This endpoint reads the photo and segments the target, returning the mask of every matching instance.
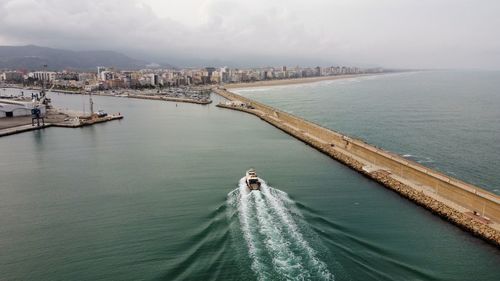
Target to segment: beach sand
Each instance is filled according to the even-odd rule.
[[[350,75],[346,75],[324,76],[317,77],[295,78],[291,79],[269,80],[243,83],[225,84],[224,87],[229,89],[230,88],[247,88],[252,87],[275,86],[310,83],[321,81],[342,79],[358,77],[366,76],[381,75],[379,74],[354,74]]]

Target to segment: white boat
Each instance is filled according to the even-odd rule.
[[[258,177],[257,176],[256,171],[253,169],[251,169],[246,172],[246,176],[245,181],[250,191],[255,190],[260,190],[261,184],[261,183]]]

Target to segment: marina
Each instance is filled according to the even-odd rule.
[[[119,113],[113,114],[109,114],[101,110],[94,112],[93,108],[94,104],[91,96],[89,97],[90,113],[59,108],[52,106],[50,98],[43,93],[37,94],[32,93],[31,98],[24,95],[23,89],[11,88],[11,94],[0,100],[0,137],[36,130],[44,129],[50,127],[77,128],[115,120],[123,119],[124,116]]]
[[[164,89],[144,90],[130,90],[102,91],[96,93],[99,95],[107,95],[111,96],[132,98],[141,99],[161,100],[166,101],[175,102],[192,103],[197,104],[206,105],[211,103],[210,95],[211,91],[210,87],[206,88],[189,88],[168,88]]]
[[[119,113],[109,114],[105,113],[101,115],[97,112],[93,111],[92,93],[80,92],[72,92],[49,89],[46,97],[55,94],[80,94],[85,96],[89,96],[89,103],[90,113],[86,113],[81,111],[67,110],[50,106],[46,110],[43,104],[43,121],[42,125],[34,126],[27,126],[33,122],[31,118],[16,117],[12,120],[13,114],[12,106],[20,107],[14,111],[24,113],[15,113],[24,116],[31,115],[31,110],[36,105],[31,101],[33,97],[37,97],[43,90],[35,88],[17,87],[9,85],[9,88],[2,88],[0,97],[3,101],[4,107],[0,98],[0,117],[4,114],[11,114],[6,118],[0,118],[0,133],[0,137],[50,127],[55,127],[76,128],[110,121],[123,119],[124,116]],[[211,87],[192,88],[175,88],[165,89],[161,91],[157,90],[139,90],[101,91],[94,93],[94,96],[106,96],[124,98],[166,101],[180,103],[190,103],[204,105],[212,103],[210,97],[211,91]],[[50,103],[50,97],[46,100]],[[27,95],[31,93],[31,98]],[[45,102],[37,101],[41,104]]]
[[[170,88],[154,89],[143,89],[139,90],[129,89],[123,89],[96,91],[92,92],[93,95],[102,96],[107,96],[132,98],[158,100],[183,103],[192,103],[204,105],[210,104],[213,101],[210,99],[211,87],[168,87]],[[30,87],[25,87],[18,85],[10,85],[0,89],[0,98],[2,98],[2,89],[5,94],[5,89],[16,89],[20,92],[31,93],[42,90],[42,88]],[[81,90],[74,91],[74,90],[51,89],[51,92],[67,94],[75,94],[88,95],[90,92]],[[11,93],[9,97],[7,94],[4,98],[13,98]]]

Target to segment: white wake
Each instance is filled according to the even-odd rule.
[[[334,276],[329,271],[325,263],[317,257],[317,253],[306,240],[292,214],[291,210],[297,211],[293,202],[285,192],[269,187],[263,180],[260,191],[249,191],[243,177],[239,183],[239,188],[228,194],[228,204],[237,209],[238,217],[242,233],[248,249],[248,254],[251,261],[251,268],[259,280],[272,280],[277,278],[285,280],[334,280]]]

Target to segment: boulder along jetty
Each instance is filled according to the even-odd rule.
[[[228,100],[217,105],[218,107],[241,111],[252,114],[335,159],[432,212],[442,218],[500,248],[500,197],[481,188],[441,173],[395,154],[321,126],[293,115],[236,94],[219,87],[213,91]]]

